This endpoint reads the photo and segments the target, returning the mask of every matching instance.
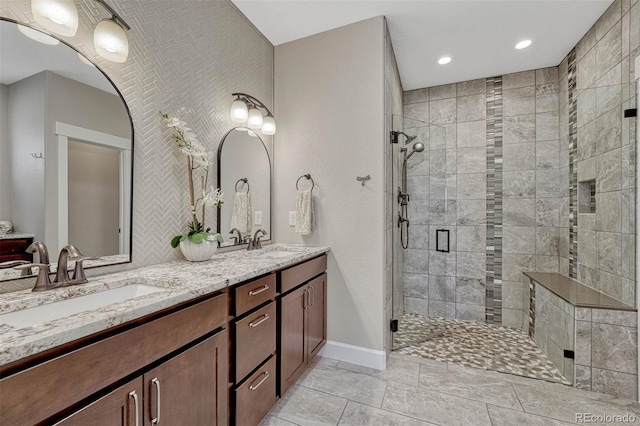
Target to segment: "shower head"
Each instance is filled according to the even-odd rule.
[[[424,144],[420,142],[416,142],[413,146],[411,151],[407,156],[406,154],[405,161],[407,161],[414,153],[418,152],[419,153],[423,152],[425,148]]]
[[[417,135],[412,135],[414,136],[407,136],[407,138],[405,142],[405,145],[407,145],[411,142],[415,140],[417,137]]]

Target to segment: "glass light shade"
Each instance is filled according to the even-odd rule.
[[[246,123],[248,116],[248,110],[245,102],[239,99],[233,100],[230,110],[230,114],[231,120],[235,123]]]
[[[268,117],[264,117],[263,122],[262,128],[261,130],[264,135],[274,135],[276,132],[276,124],[275,119],[271,116],[266,116]]]
[[[252,137],[258,137],[258,135],[254,132],[250,130],[248,130],[248,135]]]
[[[261,111],[256,108],[251,108],[248,112],[247,124],[249,128],[256,129],[258,129],[262,127],[263,123],[263,116],[261,112]]]
[[[128,56],[129,48],[129,43],[124,28],[112,19],[102,19],[97,25],[94,31],[94,45],[97,52],[100,56],[110,61],[120,63],[125,62]]]
[[[48,45],[59,45],[60,41],[40,31],[21,25],[17,25],[19,31],[26,36],[31,39],[37,42]]]
[[[46,29],[57,34],[65,36],[75,36],[78,26],[78,12],[75,4],[73,0],[31,0],[31,8],[35,21]]]

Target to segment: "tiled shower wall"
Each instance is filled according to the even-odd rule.
[[[429,155],[415,160],[409,169],[410,214],[412,239],[405,256],[405,310],[417,313],[494,322],[518,328],[527,323],[524,302],[529,295],[523,284],[522,271],[571,273],[572,267],[579,280],[630,304],[635,304],[635,120],[622,118],[624,108],[635,108],[633,66],[640,42],[640,21],[638,1],[616,0],[560,66],[405,92],[404,116],[443,126],[446,130],[446,145],[430,147],[431,165],[418,164],[429,160]],[[596,213],[578,213],[578,183],[595,178]],[[436,227],[451,229],[452,253],[434,255],[423,242],[433,240]],[[500,81],[502,96],[500,147],[495,142],[495,94],[496,80]],[[446,164],[446,179],[434,177],[434,169]],[[448,190],[447,215],[442,215],[444,187]]]
[[[569,123],[577,129],[577,144],[573,163],[574,172],[569,175],[570,187],[576,186],[577,197],[571,207],[577,210],[576,232],[572,235],[569,273],[580,281],[628,304],[634,305],[636,288],[635,267],[636,239],[635,209],[636,203],[636,169],[635,118],[623,118],[623,110],[636,107],[634,76],[634,62],[640,51],[640,6],[637,1],[616,1],[575,47],[575,70],[568,64],[568,72],[575,72],[576,88],[569,87],[569,94],[577,98],[576,118],[569,116]],[[595,181],[595,212],[590,211],[589,182]]]
[[[273,47],[227,0],[209,1],[190,1],[187,8],[182,2],[162,2],[161,8],[155,0],[114,0],[111,4],[133,28],[127,34],[130,41],[130,58],[123,64],[112,63],[96,56],[93,46],[93,30],[100,19],[109,17],[96,2],[77,2],[81,24],[75,37],[64,39],[92,60],[108,75],[120,90],[131,112],[135,132],[133,226],[133,264],[97,269],[99,274],[140,267],[178,259],[181,255],[169,245],[171,236],[183,231],[188,218],[188,196],[186,192],[186,174],[180,156],[160,120],[158,110],[180,114],[211,152],[215,152],[221,139],[234,125],[227,116],[232,92],[238,91],[253,94],[271,108],[273,104]],[[33,21],[29,0],[2,0],[0,4],[0,16],[37,26]],[[14,282],[2,282],[0,292],[33,286],[27,279]],[[271,136],[264,140],[271,148]]]

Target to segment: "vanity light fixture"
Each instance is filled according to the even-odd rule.
[[[40,31],[31,28],[24,25],[17,25],[18,30],[24,35],[33,40],[40,43],[48,45],[57,45],[61,42],[59,40],[44,33]]]
[[[101,20],[97,25],[94,31],[94,45],[97,53],[102,57],[113,62],[123,63],[127,60],[129,49],[129,44],[126,32],[130,28],[117,12],[103,0],[94,0],[111,14],[111,18]],[[78,12],[74,0],[31,0],[31,8],[35,21],[46,29],[56,34],[69,37],[75,36],[78,26]]]
[[[443,65],[445,65],[451,62],[453,58],[446,56],[444,57],[443,57],[438,60],[438,64]]]
[[[523,40],[519,42],[515,45],[515,49],[522,50],[520,49],[524,49],[528,47],[532,44],[532,40],[526,39],[528,40]]]
[[[34,18],[36,22],[46,29],[54,33],[64,36],[75,36],[78,26],[78,12],[74,0],[31,0],[31,7]]]
[[[240,124],[246,124],[251,129],[260,129],[264,135],[274,135],[276,132],[276,123],[272,113],[262,102],[253,96],[242,93],[232,93],[236,98],[232,103],[230,110],[230,115],[232,122]]]
[[[126,61],[129,51],[129,43],[126,33],[130,28],[128,24],[124,21],[116,11],[103,0],[94,0],[105,8],[112,16],[102,20],[98,23],[94,31],[94,45],[98,54],[102,57],[113,62],[121,63]]]

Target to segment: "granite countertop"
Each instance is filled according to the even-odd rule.
[[[183,261],[177,261],[124,272],[94,277],[86,284],[34,293],[29,290],[0,294],[0,313],[5,314],[11,312],[133,284],[142,284],[159,287],[160,291],[73,315],[24,328],[19,328],[3,323],[0,314],[0,366],[23,358],[167,308],[172,306],[225,288],[281,268],[289,266],[329,251],[329,247],[315,247],[292,245],[272,244],[261,250],[248,251],[244,250],[217,254],[210,261],[194,263]],[[267,257],[263,254],[276,251],[289,251],[296,254],[282,258]]]
[[[541,273],[525,272],[524,274],[553,293],[576,307],[608,309],[630,311],[638,311],[632,306],[628,305],[601,292],[566,276],[556,273]]]
[[[17,239],[29,238],[33,238],[36,236],[33,234],[17,232],[11,232],[13,233],[4,234],[0,234],[0,240]]]

